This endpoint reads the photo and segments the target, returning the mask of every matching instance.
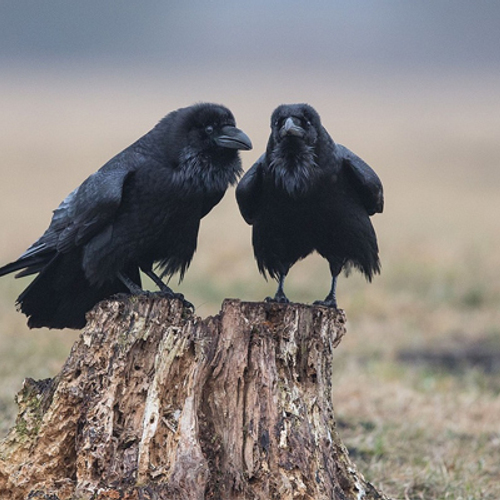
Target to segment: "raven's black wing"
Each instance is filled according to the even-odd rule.
[[[57,253],[64,253],[78,246],[82,245],[104,228],[112,221],[121,202],[125,180],[137,168],[138,162],[133,151],[126,150],[110,161],[99,170],[86,179],[81,185],[68,195],[54,211],[50,225],[43,235],[20,256],[18,260],[0,269],[0,276],[20,269],[25,269],[17,276],[25,276],[39,272]]]
[[[361,200],[369,215],[377,213],[382,213],[384,205],[383,186],[378,176],[372,168],[354,153],[340,144],[336,144],[337,151],[342,160],[342,164],[356,190],[360,196]]]
[[[236,189],[236,197],[240,211],[245,221],[250,225],[252,225],[255,219],[255,215],[259,202],[261,192],[262,178],[262,165],[265,161],[265,154],[263,154],[245,174],[240,181]]]

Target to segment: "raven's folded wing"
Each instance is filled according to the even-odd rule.
[[[354,153],[340,144],[335,145],[343,161],[343,166],[369,214],[382,213],[384,205],[383,186],[378,176],[372,168]]]
[[[20,256],[18,260],[0,269],[0,275],[25,268],[18,276],[24,276],[36,273],[48,263],[55,254],[67,251],[78,246],[82,245],[109,224],[113,219],[122,199],[124,182],[134,169],[121,160],[121,155],[118,155],[99,170],[86,179],[83,183],[66,197],[55,210],[49,226],[43,235]]]
[[[260,197],[262,180],[261,178],[262,174],[261,170],[263,162],[265,161],[265,155],[264,153],[245,174],[240,181],[236,189],[236,197],[240,211],[244,219],[249,225],[253,224]]]

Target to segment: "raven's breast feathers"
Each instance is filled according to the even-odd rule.
[[[181,151],[179,159],[179,166],[174,172],[174,183],[178,184],[180,189],[189,191],[220,192],[225,192],[229,185],[235,185],[243,172],[239,156],[235,150],[227,150],[221,153],[221,158],[212,158],[193,148],[188,146]]]
[[[284,190],[287,194],[293,198],[301,197],[310,193],[311,189],[317,186],[317,182],[322,175],[322,171],[316,161],[315,151],[313,146],[302,144],[300,148],[294,151],[284,142],[279,142],[270,153],[269,158],[269,171],[274,178],[275,188]]]

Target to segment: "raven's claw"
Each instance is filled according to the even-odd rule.
[[[179,293],[174,293],[174,297],[182,302],[184,308],[187,309],[191,310],[194,314],[195,309],[194,305],[190,302],[184,298],[183,294]]]
[[[272,297],[269,296],[264,299],[266,303],[275,303],[288,304],[291,302],[290,301],[286,296],[282,295],[278,296]]]
[[[177,293],[172,291],[169,287],[166,287],[161,290],[158,292],[154,292],[158,295],[169,299],[176,299],[182,302],[184,308],[190,309],[193,313],[195,309],[195,308],[193,304],[184,298],[184,295],[181,293]]]
[[[313,305],[317,306],[321,306],[331,308],[338,309],[338,306],[336,300],[318,300],[313,302]]]

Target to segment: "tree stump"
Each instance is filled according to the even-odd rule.
[[[226,299],[219,315],[202,319],[187,312],[179,301],[152,296],[139,296],[101,302],[88,316],[88,322],[60,373],[53,379],[38,381],[26,379],[17,398],[19,413],[15,426],[0,444],[0,498],[13,500],[118,499],[386,499],[365,481],[352,462],[336,431],[331,397],[332,381],[332,353],[346,332],[344,312],[297,304],[250,303]]]

